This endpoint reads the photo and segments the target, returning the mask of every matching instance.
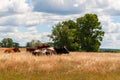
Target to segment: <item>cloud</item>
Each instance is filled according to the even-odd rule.
[[[120,33],[120,4],[119,6],[120,1],[118,0],[106,0],[108,1],[100,0],[58,0],[0,0],[0,32],[1,36],[0,39],[4,38],[5,37],[10,37],[14,39],[16,41],[20,42],[21,45],[25,44],[26,42],[31,40],[34,39],[39,39],[44,42],[50,41],[50,39],[45,35],[50,34],[50,33],[48,29],[52,29],[51,27],[55,24],[62,21],[71,19],[74,20],[77,18],[82,16],[87,13],[93,13],[97,14],[102,25],[103,29],[105,32],[104,41],[103,39],[102,46],[100,47],[119,48],[120,38],[119,39]],[[48,28],[44,26],[49,25],[49,28]],[[44,28],[45,30],[42,29]],[[113,47],[112,45],[113,43]]]
[[[101,47],[104,48],[110,48],[119,49],[120,47],[119,48],[120,42],[120,37],[119,39],[120,33],[120,23],[113,20],[113,17],[115,16],[106,15],[102,15],[104,16],[99,16],[99,18],[102,23],[103,30],[105,31],[105,35],[103,39],[103,41]]]
[[[50,1],[46,0],[42,1],[44,0],[38,0],[36,1],[32,0],[33,10],[39,12],[43,12],[57,14],[63,15],[68,14],[77,14],[87,12],[95,12],[97,13],[99,11],[105,14],[118,15],[119,15],[120,11],[119,4],[120,1],[118,0],[115,1],[111,0],[103,1],[105,0],[88,0],[90,1],[86,0],[48,0]]]
[[[17,32],[18,31],[16,27],[6,26],[7,27],[0,26],[0,32],[2,33],[13,32]]]
[[[31,12],[33,8],[34,7],[30,6],[27,2],[26,4],[26,0],[0,0],[0,17],[7,16],[15,14],[22,13]]]
[[[84,10],[82,6],[83,5],[81,1],[80,0],[79,4],[77,4],[78,0],[72,1],[74,0],[57,0],[59,1],[53,0],[48,0],[50,1],[46,0],[42,1],[44,0],[38,0],[36,1],[32,0],[33,4],[33,8],[35,8],[32,10],[39,12],[44,12],[58,14],[63,14],[61,15],[68,14],[74,14],[82,12]]]

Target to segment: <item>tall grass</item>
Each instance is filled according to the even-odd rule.
[[[120,78],[119,73],[120,75],[120,54],[114,53],[116,54],[110,53],[95,53],[77,52],[71,52],[70,54],[66,55],[61,55],[43,56],[34,56],[31,54],[24,51],[20,52],[22,53],[18,53],[10,54],[0,53],[0,80],[38,80],[119,80]]]

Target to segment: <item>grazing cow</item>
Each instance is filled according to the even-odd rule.
[[[45,54],[48,55],[52,55],[53,53],[53,51],[49,49],[46,48]]]
[[[54,46],[54,50],[55,50],[57,54],[69,54],[69,52],[67,48],[65,47],[59,48],[55,48]]]
[[[35,48],[26,48],[27,53],[28,52],[32,52],[36,50]]]
[[[13,48],[8,48],[10,49],[5,49],[4,53],[14,53],[14,52]]]
[[[20,52],[19,48],[13,48],[14,52]]]
[[[57,54],[55,50],[53,49],[55,48],[49,47],[51,48],[46,48],[47,50],[50,54],[50,55],[55,54]]]
[[[34,55],[43,55],[42,51],[38,49],[35,50],[31,53]]]
[[[54,51],[46,48],[41,48],[43,49],[37,49],[31,53],[34,55],[52,55]]]
[[[42,44],[38,46],[37,49],[46,48],[51,47],[47,44]]]
[[[20,52],[19,48],[7,48],[9,49],[5,49],[4,53],[11,53]]]

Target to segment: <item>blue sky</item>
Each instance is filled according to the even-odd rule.
[[[109,48],[120,49],[120,1],[118,0],[75,0],[0,0],[0,36],[1,34],[0,39],[1,40],[4,38],[9,37],[16,41],[20,43],[20,45],[25,45],[26,43],[27,42],[32,40],[32,39],[36,40],[40,40],[43,42],[48,42],[51,40],[46,36],[49,34],[51,34],[52,26],[57,23],[61,21],[67,20],[71,19],[74,20],[77,18],[82,16],[87,13],[93,13],[97,14],[100,21],[102,25],[104,32],[105,30],[105,35],[102,43],[101,48]]]

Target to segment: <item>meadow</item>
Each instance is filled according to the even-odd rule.
[[[70,52],[70,54],[46,56],[45,55],[41,56],[34,56],[23,49],[20,50],[23,50],[19,53],[8,54],[3,52],[2,50],[0,53],[0,80],[120,80],[120,54],[118,53],[113,53],[101,52],[97,53],[93,52]]]

